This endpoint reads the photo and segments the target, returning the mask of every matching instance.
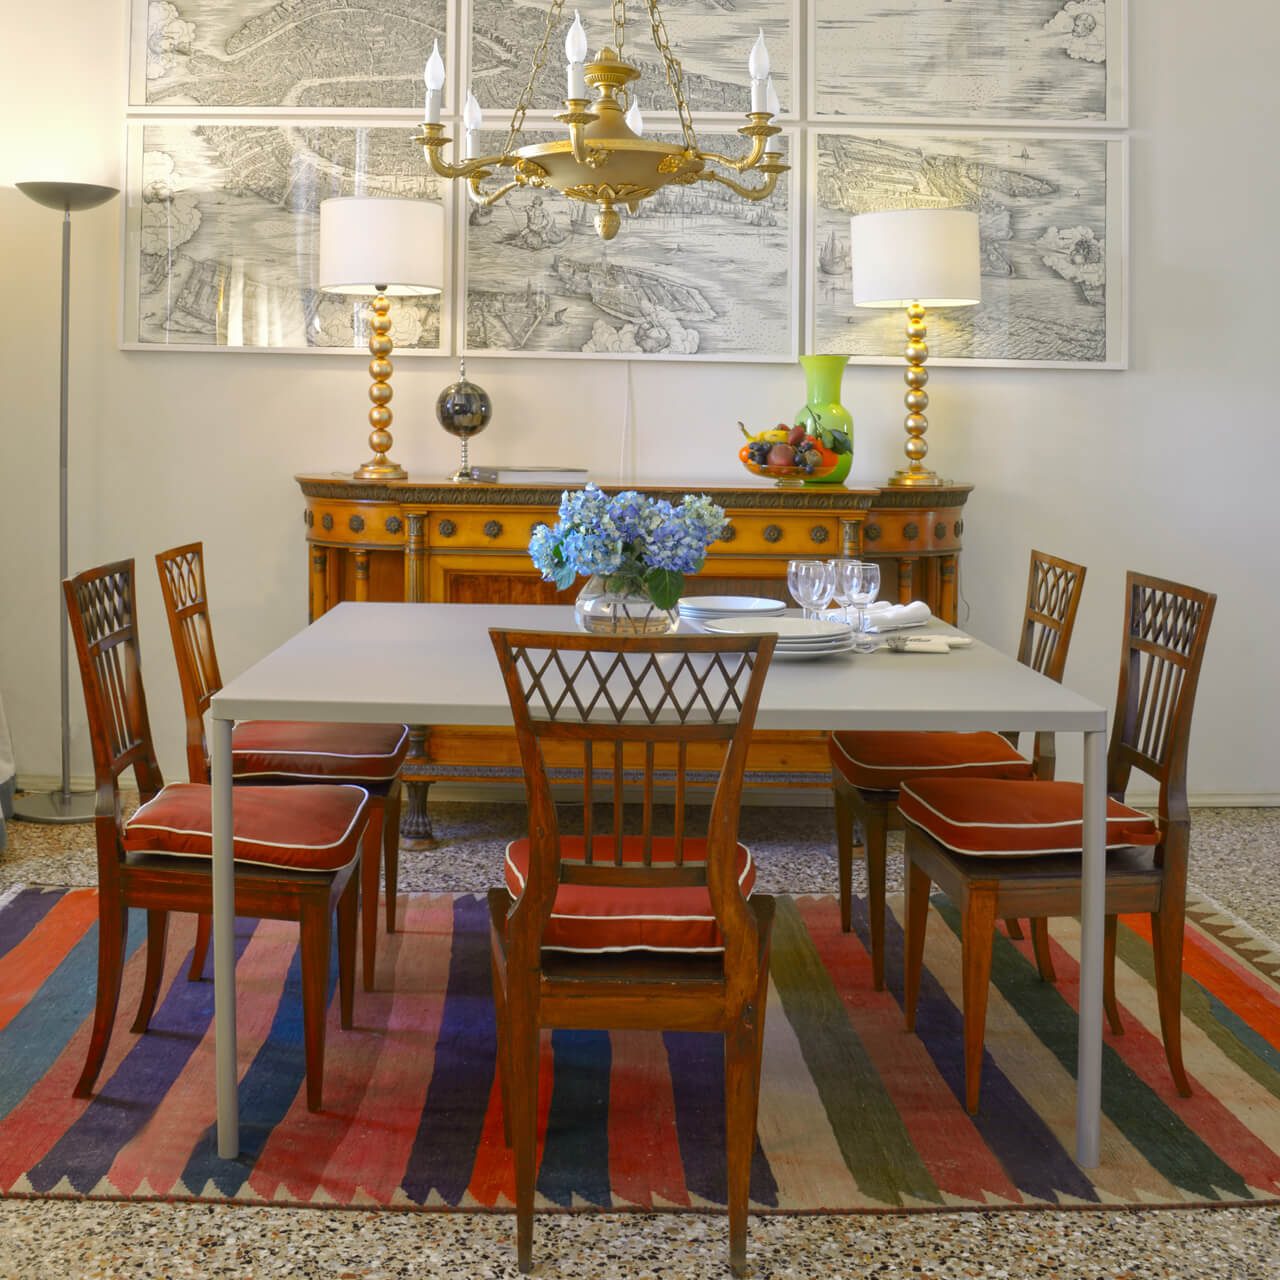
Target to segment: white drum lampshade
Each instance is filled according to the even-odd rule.
[[[867,213],[851,217],[850,251],[854,305],[861,307],[905,309],[907,313],[904,381],[907,385],[904,451],[909,464],[889,477],[889,485],[942,485],[942,479],[922,464],[929,448],[924,438],[928,424],[924,412],[930,400],[925,388],[930,376],[924,367],[928,356],[926,316],[928,308],[971,306],[981,303],[979,218],[973,212],[956,209],[912,209]]]
[[[319,287],[322,291],[357,295],[420,296],[440,293],[443,286],[444,231],[442,206],[422,200],[358,196],[331,198],[320,203]]]
[[[444,224],[442,206],[420,200],[377,197],[340,197],[321,201],[318,288],[325,292],[371,297],[369,324],[370,374],[374,380],[368,392],[373,406],[369,412],[371,458],[353,473],[356,479],[380,480],[406,478],[407,471],[388,456],[393,443],[391,432],[392,324],[389,297],[410,297],[440,294],[444,279]]]

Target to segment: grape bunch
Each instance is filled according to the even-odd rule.
[[[753,441],[748,444],[747,448],[748,456],[751,462],[760,466],[767,466],[768,462],[771,444],[763,441]]]

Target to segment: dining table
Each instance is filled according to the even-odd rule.
[[[211,701],[212,858],[217,1118],[217,1148],[224,1159],[240,1153],[235,991],[232,730],[234,722],[253,719],[499,726],[511,724],[508,699],[489,636],[490,628],[559,632],[576,630],[572,606],[420,603],[341,603],[224,685]],[[800,661],[774,655],[755,720],[760,730],[986,730],[1079,733],[1083,740],[1083,846],[1075,1146],[1077,1164],[1090,1169],[1099,1162],[1105,903],[1105,777],[1107,716],[1105,709],[976,639],[970,645],[940,654],[879,650]],[[954,635],[954,629],[934,619],[921,632]]]

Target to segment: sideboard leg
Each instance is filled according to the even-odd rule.
[[[426,743],[428,732],[427,726],[411,725],[408,751],[402,770],[403,803],[401,814],[400,831],[402,847],[419,850],[433,848],[438,844],[428,810],[428,794],[431,782],[413,777],[416,767],[426,766]]]

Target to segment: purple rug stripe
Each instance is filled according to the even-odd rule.
[[[63,896],[65,890],[51,891],[27,889],[21,891],[0,910],[0,960],[29,933]]]
[[[609,1159],[609,1115],[612,1057],[610,1036],[606,1031],[554,1030],[551,1035],[554,1077],[543,1154],[536,1187],[548,1201],[569,1208],[576,1198],[606,1208],[612,1205]]]

